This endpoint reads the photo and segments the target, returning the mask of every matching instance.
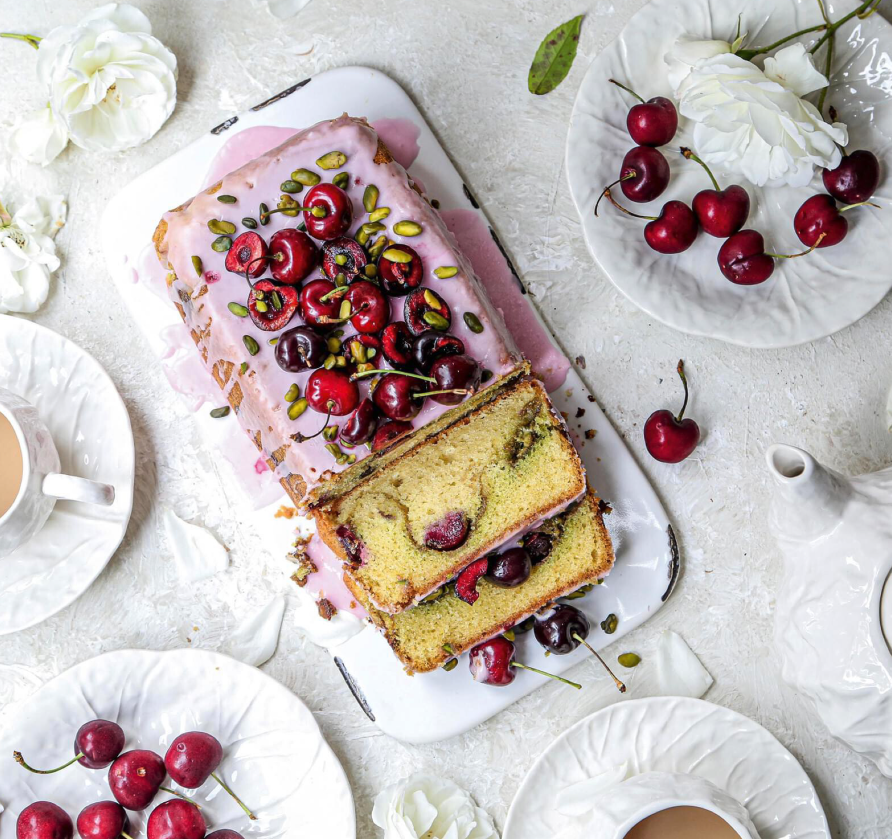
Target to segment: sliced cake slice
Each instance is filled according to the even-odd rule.
[[[482,577],[477,583],[478,598],[470,605],[456,595],[454,583],[448,584],[421,603],[395,616],[374,608],[367,600],[363,601],[373,622],[380,628],[395,653],[411,672],[430,672],[479,643],[504,632],[556,599],[603,578],[611,570],[614,560],[612,545],[601,515],[599,500],[590,491],[580,502],[525,535],[521,542],[529,547],[535,563],[528,579],[515,588],[500,588]]]
[[[381,611],[394,614],[408,608],[458,574],[475,559],[564,509],[583,495],[586,487],[584,469],[565,423],[550,402],[542,383],[528,376],[495,389],[490,399],[423,436],[421,442],[409,442],[382,456],[381,469],[370,464],[366,477],[343,481],[340,492],[330,489],[311,505],[323,540],[345,559],[345,583]]]

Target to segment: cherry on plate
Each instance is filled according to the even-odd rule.
[[[116,723],[107,720],[97,719],[83,724],[77,731],[74,742],[74,758],[55,768],[46,770],[35,769],[27,764],[19,751],[13,753],[14,758],[22,767],[35,774],[52,774],[66,768],[76,762],[89,769],[103,769],[110,765],[122,752],[125,741],[123,729]]]
[[[717,260],[722,274],[731,282],[741,285],[755,285],[765,282],[773,273],[775,266],[774,258],[765,252],[764,239],[760,233],[752,229],[740,230],[728,238],[719,249]]]
[[[698,221],[693,211],[683,202],[675,200],[668,201],[663,207],[658,217],[647,216],[630,211],[615,200],[608,187],[601,196],[608,199],[610,203],[626,215],[648,221],[644,229],[644,238],[649,247],[660,253],[669,255],[680,253],[688,249],[696,239],[699,229]],[[598,209],[596,204],[595,215]]]
[[[285,228],[273,234],[269,244],[269,254],[271,275],[277,282],[289,285],[297,285],[307,278],[317,265],[319,256],[317,246],[306,233],[295,228]]]
[[[24,808],[19,815],[16,822],[16,839],[72,839],[73,833],[73,823],[68,814],[60,807],[52,802],[44,801],[37,801]]]
[[[848,219],[842,214],[851,207],[838,208],[834,198],[828,194],[819,194],[811,197],[802,204],[794,216],[794,228],[799,240],[808,247],[824,248],[836,245],[844,239],[848,231]]]
[[[284,328],[296,314],[298,306],[298,292],[294,287],[286,285],[278,286],[267,280],[258,280],[252,287],[247,300],[247,307],[252,321],[260,329],[266,331],[278,331]]]
[[[535,531],[525,535],[522,540],[522,546],[528,553],[534,566],[548,558],[553,550],[553,537],[547,533],[540,531]]]
[[[153,810],[148,820],[146,831],[147,839],[204,839],[207,827],[205,820],[199,809],[191,802],[176,798],[161,804]]]
[[[77,817],[76,828],[81,839],[117,839],[130,833],[130,820],[125,810],[119,803],[112,801],[99,801],[86,806]]]
[[[267,245],[260,235],[251,231],[242,234],[235,239],[226,255],[224,263],[228,271],[246,276],[251,279],[261,276],[267,270],[268,256],[268,250]]]
[[[830,195],[845,204],[855,204],[867,201],[875,192],[880,182],[880,166],[877,157],[869,150],[856,150],[842,157],[840,164],[833,170],[823,169],[822,176],[824,185]]]
[[[147,808],[157,794],[167,773],[162,758],[155,753],[147,750],[132,750],[121,755],[112,763],[108,775],[108,781],[112,794],[119,804],[129,810],[139,811]]]
[[[644,439],[647,450],[656,460],[666,463],[677,463],[685,459],[693,452],[700,440],[700,430],[696,422],[689,418],[683,418],[687,406],[689,393],[683,362],[680,359],[676,369],[684,387],[684,400],[681,410],[677,416],[667,409],[657,410],[650,415],[644,426]]]
[[[532,561],[529,553],[522,547],[515,547],[489,557],[486,573],[486,580],[501,588],[512,588],[520,585],[528,580],[532,571]]]
[[[407,245],[401,244],[394,244],[385,249],[378,261],[378,276],[385,292],[391,296],[403,296],[420,286],[423,279],[424,270],[422,261],[416,251]]]
[[[703,168],[712,182],[714,188],[701,190],[694,197],[692,207],[700,225],[707,234],[720,238],[727,238],[741,229],[748,218],[750,207],[749,195],[741,185],[734,184],[722,189],[708,166],[688,148],[682,146],[681,153],[686,159],[693,160]]]
[[[517,662],[515,658],[516,648],[514,644],[503,637],[499,636],[476,646],[470,651],[469,668],[474,681],[492,686],[505,687],[513,683],[516,677],[515,668],[526,669],[581,690],[581,685],[530,666]]]
[[[660,146],[669,143],[675,135],[678,127],[678,115],[675,105],[668,99],[662,96],[654,97],[646,101],[632,89],[610,78],[610,82],[634,96],[640,102],[630,109],[626,121],[627,129],[633,141],[640,146]]]
[[[590,623],[584,613],[574,607],[565,604],[561,604],[553,608],[547,616],[535,619],[534,632],[537,641],[547,650],[557,655],[565,655],[578,648],[588,636],[590,629]]]
[[[664,156],[654,148],[647,146],[636,146],[627,153],[622,162],[619,178],[603,190],[602,197],[615,185],[619,183],[625,197],[635,202],[645,203],[655,199],[661,195],[668,185],[670,177],[669,165]],[[597,215],[597,203],[594,214]]]

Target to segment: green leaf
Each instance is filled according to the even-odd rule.
[[[531,93],[538,95],[545,94],[555,89],[566,77],[576,56],[581,23],[584,16],[580,15],[563,24],[548,34],[539,47],[529,71],[528,86]]]

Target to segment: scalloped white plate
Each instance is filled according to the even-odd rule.
[[[575,818],[559,814],[554,806],[558,791],[628,762],[630,776],[650,771],[692,774],[704,777],[745,805],[762,839],[831,839],[830,829],[813,785],[795,758],[764,727],[733,711],[695,698],[660,697],[618,702],[580,721],[557,738],[534,763],[520,786],[508,814],[502,839],[543,839],[571,826]]]
[[[30,540],[0,562],[0,636],[38,624],[72,603],[88,588],[105,567],[123,539],[132,511],[135,455],[133,437],[128,412],[110,377],[95,359],[67,338],[25,319],[0,314],[0,385],[33,403],[50,430],[58,450],[63,472],[115,485],[115,502],[108,508],[63,501],[57,503],[43,528]]]
[[[850,149],[869,148],[882,159],[884,176],[875,198],[883,210],[862,209],[849,213],[850,232],[843,242],[800,259],[782,261],[766,284],[747,287],[733,285],[722,276],[715,261],[721,241],[702,233],[687,252],[674,256],[659,255],[644,243],[642,222],[624,216],[602,201],[599,218],[593,217],[593,207],[603,187],[616,179],[624,154],[634,146],[624,124],[632,99],[607,81],[612,77],[629,85],[645,98],[663,94],[671,98],[663,56],[682,33],[697,38],[727,38],[733,35],[741,12],[748,45],[761,45],[821,21],[815,0],[754,0],[742,5],[722,0],[653,0],[632,17],[618,38],[594,59],[578,91],[567,140],[567,168],[570,186],[590,251],[605,274],[639,308],[675,329],[749,347],[772,348],[791,346],[825,337],[854,323],[879,303],[892,286],[892,275],[882,243],[892,235],[892,178],[889,165],[892,137],[892,27],[879,14],[843,25],[838,32],[829,99],[850,129]],[[768,248],[782,254],[803,250],[791,223],[796,210],[808,196],[824,190],[818,175],[809,187],[762,189],[743,183],[753,200],[748,226],[762,231]],[[662,149],[673,171],[670,185],[658,201],[630,206],[637,212],[656,216],[665,201],[676,198],[687,201],[710,183],[700,167],[676,154],[679,145],[691,145],[690,122],[682,117],[675,141]],[[853,0],[825,4],[834,21],[857,6]],[[714,172],[722,185],[734,182],[718,170]],[[823,47],[817,62],[822,68]]]
[[[119,722],[127,737],[125,749],[144,748],[163,754],[174,737],[187,730],[202,730],[214,735],[224,747],[221,775],[258,816],[251,823],[231,798],[211,780],[195,791],[184,791],[200,804],[210,830],[230,828],[249,838],[298,836],[355,839],[355,816],[351,789],[340,763],[324,739],[312,714],[293,693],[264,673],[221,654],[198,650],[161,652],[129,650],[103,654],[74,667],[48,682],[23,702],[3,713],[0,734],[0,801],[7,808],[0,820],[0,839],[14,839],[16,818],[22,809],[35,800],[52,800],[68,812],[73,821],[87,803],[110,799],[106,770],[92,771],[77,764],[54,775],[36,776],[15,765],[10,755],[13,749],[21,751],[30,764],[39,768],[58,765],[71,757],[72,740],[80,724],[97,717]],[[151,807],[141,813],[130,813],[134,836],[142,836]],[[160,803],[171,796],[160,793],[154,803]]]

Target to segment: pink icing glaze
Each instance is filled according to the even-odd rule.
[[[419,151],[418,139],[420,135],[420,128],[410,120],[383,118],[372,123],[373,128],[378,134],[390,151],[394,158],[403,168],[408,170],[417,158]]]
[[[356,602],[352,594],[343,582],[342,573],[342,562],[328,547],[317,534],[314,534],[308,546],[308,555],[317,568],[317,572],[309,576],[304,590],[316,598],[325,597],[339,610],[345,610],[361,618],[369,617],[367,611]]]

